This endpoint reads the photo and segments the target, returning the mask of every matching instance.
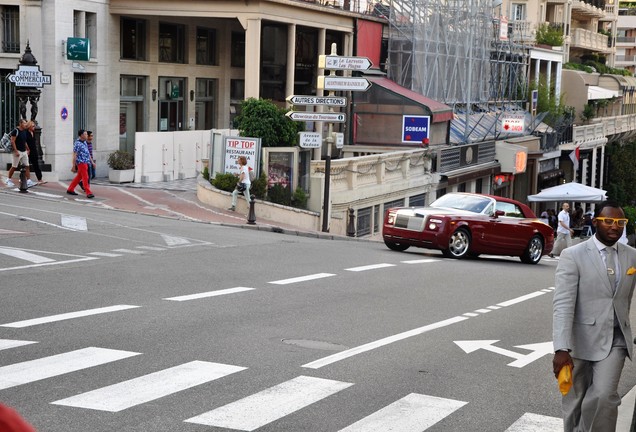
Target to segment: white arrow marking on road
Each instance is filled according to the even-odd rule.
[[[190,244],[190,242],[188,239],[161,234],[162,237],[168,246],[172,246]]]
[[[510,366],[519,368],[523,367],[540,358],[553,352],[553,346],[552,342],[548,342],[533,344],[516,346],[514,347],[534,351],[529,354],[522,354],[492,345],[500,340],[476,340],[474,341],[453,341],[457,345],[467,353],[470,353],[482,349],[516,359],[516,360],[507,365]]]

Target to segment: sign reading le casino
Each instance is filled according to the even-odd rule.
[[[32,87],[41,88],[45,85],[51,85],[51,75],[45,75],[40,71],[39,66],[32,66],[20,65],[16,71],[12,74],[8,75],[8,80],[16,85],[16,87]]]

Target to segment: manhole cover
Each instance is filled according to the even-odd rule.
[[[286,344],[298,346],[305,348],[316,349],[320,350],[333,351],[339,351],[347,349],[347,347],[342,345],[321,341],[312,340],[296,339],[282,339],[282,342]]]

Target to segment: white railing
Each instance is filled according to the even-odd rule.
[[[608,36],[599,33],[586,30],[579,28],[573,29],[571,41],[571,45],[574,46],[606,52],[610,50],[608,46]]]

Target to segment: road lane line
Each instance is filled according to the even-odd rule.
[[[488,313],[492,311],[493,310],[489,309],[485,308],[487,309],[478,309],[474,311],[474,312],[483,314]]]
[[[429,331],[444,327],[469,319],[463,316],[457,316],[452,318],[404,332],[375,341],[347,350],[334,354],[301,366],[307,368],[318,369],[322,367],[342,360],[356,355],[365,352],[411,337],[425,333]]]
[[[267,282],[271,284],[283,285],[301,282],[319,279],[328,277],[335,276],[335,274],[325,273],[319,273],[315,274],[282,280]]]
[[[401,263],[408,264],[412,264],[429,263],[441,261],[442,260],[436,259],[420,259],[416,260],[412,260],[400,261]]]
[[[0,247],[0,254],[9,256],[36,264],[55,262],[56,260],[42,256],[31,253],[23,250],[18,249],[6,248]]]
[[[380,432],[389,431],[412,432],[421,432],[437,423],[468,403],[466,402],[413,393],[405,397],[345,428],[338,432]]]
[[[150,250],[153,251],[164,251],[168,249],[164,247],[148,246],[137,246],[138,249]]]
[[[203,384],[246,369],[244,367],[201,361],[193,361],[184,364],[149,374],[133,379],[53,402],[51,404],[113,412],[118,412],[140,404],[145,403]]]
[[[185,301],[192,300],[209,297],[218,296],[253,290],[255,288],[241,287],[232,288],[220,290],[206,292],[187,295],[165,298],[162,300],[177,301]]]
[[[246,431],[252,431],[347,388],[354,384],[343,382],[304,376],[298,377],[221,407],[186,420],[185,422]]]
[[[107,307],[86,310],[61,314],[38,318],[9,323],[0,325],[0,327],[21,328],[33,326],[48,323],[88,316],[125,310],[141,307],[140,306],[128,305],[116,305]]]
[[[532,431],[551,432],[563,432],[563,420],[559,418],[529,413],[526,413],[510,426],[505,432],[528,432]]]
[[[505,307],[519,303],[523,302],[530,299],[546,294],[545,292],[541,291],[537,291],[532,293],[506,301],[501,303],[497,303],[497,306]]]
[[[344,269],[347,271],[358,272],[377,269],[390,267],[394,267],[395,265],[396,264],[382,263],[381,264],[377,264],[362,266]]]
[[[121,253],[135,254],[140,255],[146,253],[143,251],[127,249],[123,249],[115,249],[111,251]]]
[[[90,255],[104,257],[118,257],[123,256],[122,254],[118,254],[103,252],[91,252],[87,254]]]
[[[69,352],[1,367],[0,368],[0,390],[6,389],[41,380],[120,360],[139,355],[141,353],[100,348],[96,347],[90,347]]]
[[[425,333],[429,331],[448,326],[471,318],[479,315],[472,312],[468,312],[461,315],[401,333],[346,350],[303,365],[302,367],[317,369],[353,356],[365,352],[405,339]],[[526,295],[497,304],[497,306],[502,307],[513,305],[546,294],[540,290]]]
[[[27,345],[37,343],[39,343],[34,341],[12,340],[4,339],[0,339],[0,350],[8,349]]]

